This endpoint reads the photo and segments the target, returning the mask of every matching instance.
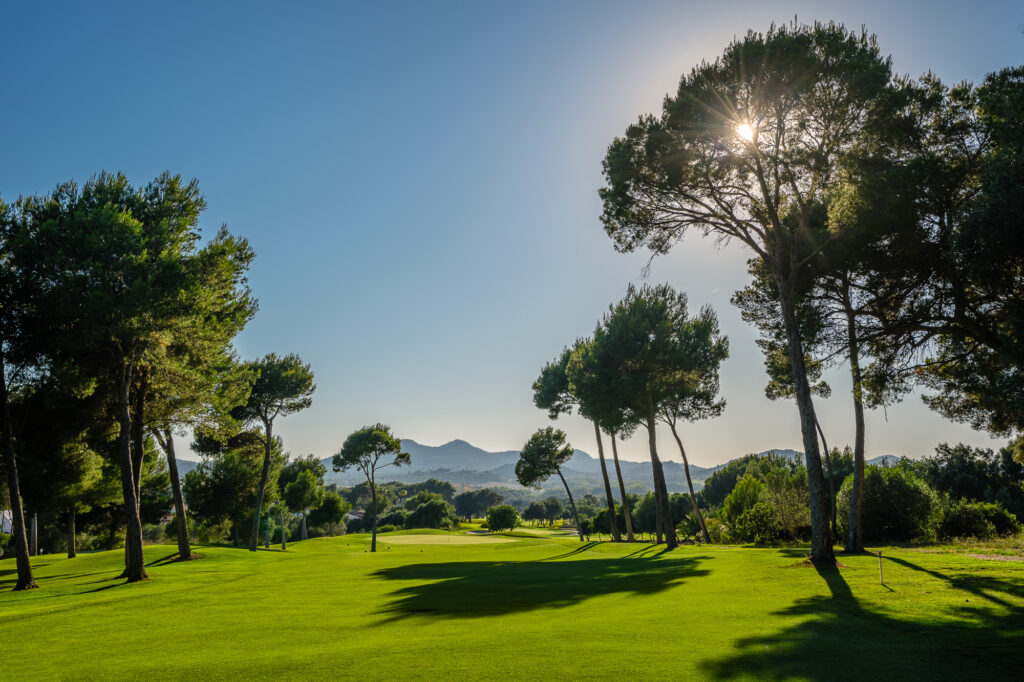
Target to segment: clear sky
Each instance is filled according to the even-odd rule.
[[[58,181],[87,178],[101,170],[123,170],[138,185],[167,170],[198,179],[210,205],[202,220],[208,235],[222,222],[249,239],[257,254],[249,279],[261,310],[236,343],[243,358],[295,351],[314,366],[318,387],[313,407],[276,425],[290,452],[332,455],[349,432],[367,423],[386,421],[401,435],[430,445],[460,437],[488,450],[516,449],[548,419],[532,405],[530,385],[542,365],[578,336],[589,334],[604,309],[640,278],[647,254],[616,254],[599,221],[602,156],[608,144],[640,114],[657,111],[682,74],[703,59],[715,59],[733,37],[776,21],[833,19],[874,32],[898,72],[919,75],[929,69],[948,82],[975,79],[1024,59],[1024,3],[1009,2],[467,2],[5,3],[0,11],[0,195],[47,193]],[[718,250],[694,235],[652,264],[650,282],[667,282],[688,293],[693,309],[709,303],[717,310],[733,351],[723,368],[724,417],[683,429],[692,462],[708,466],[751,451],[801,446],[795,406],[763,398],[765,378],[753,330],[743,324],[728,297],[745,283],[745,250],[737,244]],[[869,416],[868,454],[922,455],[944,440],[998,447],[1003,442],[944,421],[911,395],[901,404]],[[830,374],[834,397],[817,405],[831,445],[853,439],[848,375],[842,366]],[[593,431],[577,416],[558,420],[575,446],[594,452]],[[628,459],[646,459],[644,438],[633,438],[622,449]],[[671,437],[661,434],[661,454],[678,459]]]

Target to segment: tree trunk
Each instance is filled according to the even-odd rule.
[[[680,450],[682,456],[687,483],[695,515],[699,523],[702,535],[705,543],[710,543],[709,535],[702,515],[699,509],[692,483],[687,456],[682,442],[673,423],[669,425]]]
[[[7,475],[7,484],[12,514],[12,531],[16,559],[17,579],[14,589],[16,591],[38,588],[32,574],[30,554],[20,490],[19,479],[14,446],[12,421],[10,411],[9,394],[6,379],[6,365],[3,353],[3,340],[0,338],[0,408],[2,412],[3,446],[4,467]]]
[[[862,378],[859,363],[858,336],[857,336],[855,315],[850,302],[848,292],[844,292],[844,302],[847,316],[848,348],[853,389],[853,397],[855,421],[854,460],[854,472],[851,491],[850,502],[848,535],[845,548],[846,552],[864,552],[862,529],[863,484],[865,461],[865,431]]]
[[[621,472],[617,451],[616,436],[612,433],[611,438],[613,457],[621,498],[621,504],[624,514],[624,521],[626,526],[627,536],[627,542],[634,542],[635,540],[631,517],[631,513]]]
[[[132,422],[130,405],[131,361],[123,366],[120,389],[119,414],[119,445],[121,461],[121,477],[126,523],[126,567],[123,575],[129,583],[147,579],[144,563],[141,524],[138,498],[136,491],[132,452]]]
[[[30,532],[30,543],[31,541],[30,553],[34,556],[39,556],[38,539],[38,513],[33,513],[30,521],[31,525]]]
[[[565,479],[560,470],[560,468],[556,469],[556,470],[562,482],[567,494],[577,528],[580,542],[584,541],[583,531],[574,501],[573,497]]]
[[[649,397],[649,406],[647,418],[647,425],[649,437],[649,446],[655,485],[659,492],[661,499],[660,503],[661,509],[660,519],[657,523],[663,532],[667,549],[674,549],[678,546],[673,521],[671,516],[670,501],[662,463],[657,453],[656,440],[656,420],[653,402]]]
[[[618,527],[614,503],[603,448],[603,440],[599,425],[595,419],[594,424],[598,447],[599,459],[606,495],[607,504],[611,533],[614,542],[620,542],[621,538]]]
[[[283,513],[283,507],[279,507],[280,520],[281,526],[281,547],[282,551],[286,551],[286,532],[285,521]]]
[[[132,482],[137,516],[141,516],[141,478],[144,455],[144,429],[145,423],[144,414],[147,385],[145,376],[140,370],[139,382],[131,407],[135,415],[131,418],[130,439],[130,447],[132,463]],[[129,556],[135,553],[142,554],[141,533],[138,540],[129,532],[125,541],[126,567],[123,577],[128,577]],[[135,547],[136,541],[140,546]]]
[[[68,544],[67,555],[69,559],[76,557],[76,509],[74,504],[70,504],[68,510],[67,543]]]
[[[177,531],[177,537],[179,560],[186,560],[190,558],[190,540],[187,523],[186,513],[174,448],[173,435],[170,429],[165,427],[162,432],[157,434],[158,440],[166,455],[174,503]]]
[[[301,531],[301,540],[307,540],[308,538],[307,529],[306,514],[304,510],[302,514]]]
[[[374,481],[371,478],[370,487],[372,499],[372,509],[373,513],[371,525],[371,552],[376,552],[377,516],[377,495]]]
[[[800,419],[802,438],[805,451],[805,462],[808,472],[809,496],[812,536],[810,561],[819,566],[835,566],[835,557],[828,519],[829,515],[825,491],[825,484],[815,425],[815,415],[810,387],[807,378],[802,341],[796,318],[792,283],[780,275],[776,278],[792,371],[796,401]]]
[[[271,461],[272,447],[272,421],[268,420],[264,420],[265,432],[265,446],[264,459],[254,512],[250,545],[249,549],[254,552],[257,551],[259,530],[266,485],[268,481]]]
[[[817,432],[821,440],[823,449],[825,454],[825,461],[828,474],[829,499],[830,525],[833,538],[838,538],[837,522],[836,517],[836,499],[832,459],[820,422],[815,415],[815,424]]]

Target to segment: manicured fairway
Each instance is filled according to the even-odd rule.
[[[820,571],[801,564],[800,550],[690,547],[666,554],[648,545],[619,545],[524,537],[500,544],[399,544],[391,534],[379,537],[380,552],[369,554],[367,535],[317,539],[289,545],[288,552],[199,547],[204,559],[183,564],[164,561],[175,553],[170,545],[146,548],[151,581],[127,586],[117,579],[124,553],[116,551],[67,558],[41,556],[35,565],[42,590],[12,594],[13,560],[0,561],[0,639],[5,645],[2,679],[251,679],[255,678],[432,679],[730,679],[781,678],[822,680],[1019,679],[1024,665],[1024,564],[905,550],[886,551],[884,586],[878,584],[878,561],[872,556],[840,557],[848,568]],[[405,537],[431,535],[418,530]]]
[[[499,536],[455,534],[412,534],[392,535],[378,536],[378,542],[384,544],[432,545],[449,544],[471,544],[475,545],[482,544],[493,544],[515,542],[515,538],[508,538]]]

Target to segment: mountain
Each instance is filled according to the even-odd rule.
[[[893,466],[898,463],[901,458],[894,455],[888,454],[886,455],[882,455],[865,461],[866,465],[881,466]]]

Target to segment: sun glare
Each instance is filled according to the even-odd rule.
[[[755,133],[754,128],[750,124],[746,123],[740,123],[736,129],[738,134],[743,138],[748,141],[753,141]]]

